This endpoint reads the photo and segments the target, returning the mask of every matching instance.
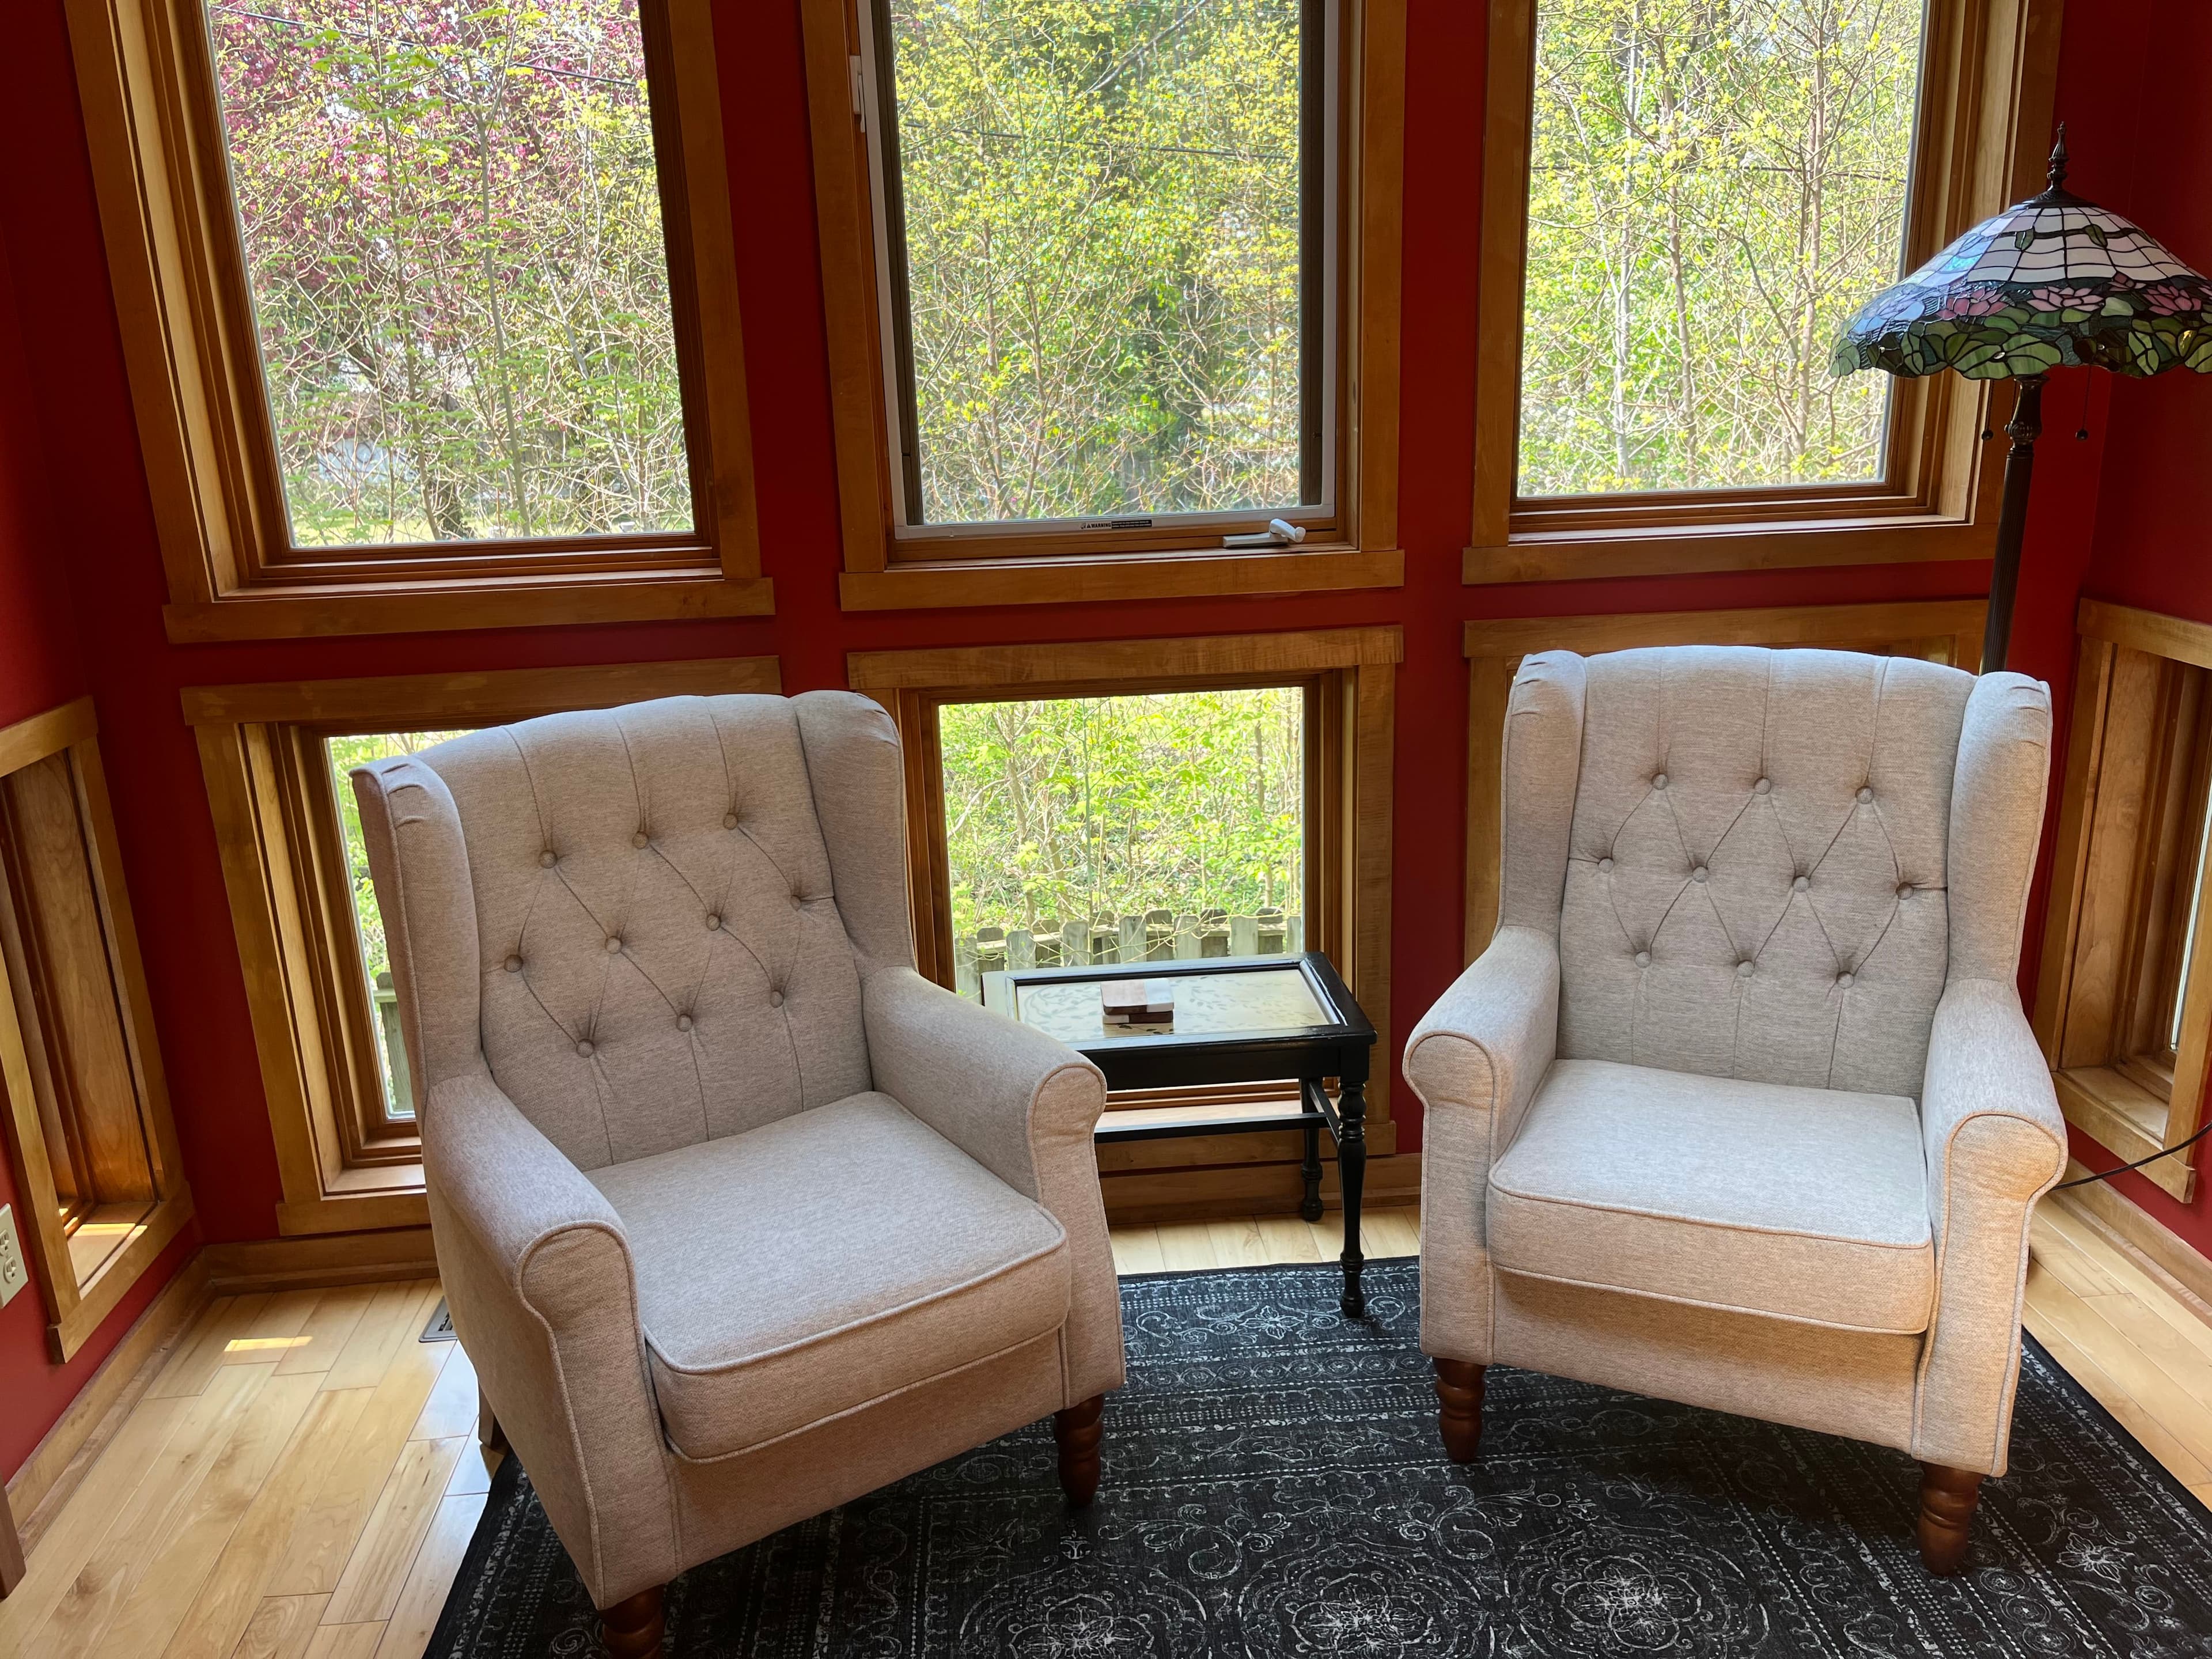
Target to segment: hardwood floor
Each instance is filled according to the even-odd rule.
[[[419,1342],[440,1294],[434,1280],[218,1299],[170,1351],[98,1460],[34,1544],[25,1582],[0,1605],[1,1659],[419,1659],[482,1510],[491,1468],[475,1442],[475,1375],[458,1344]],[[2071,1210],[2045,1204],[2034,1222],[2027,1326],[2139,1440],[2206,1500],[2212,1503],[2212,1322],[2166,1291]],[[1274,1216],[1113,1229],[1116,1267],[1129,1273],[1330,1260],[1342,1249],[1340,1217],[1314,1224]],[[1370,1212],[1364,1238],[1370,1258],[1416,1252],[1419,1213],[1409,1206]]]

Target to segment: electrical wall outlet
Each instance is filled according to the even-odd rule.
[[[0,1306],[4,1306],[29,1283],[11,1206],[0,1205]]]

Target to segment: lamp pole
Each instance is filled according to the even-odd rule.
[[[2039,373],[2017,377],[2015,409],[2005,429],[2011,441],[2006,464],[1980,668],[1984,673],[2005,668],[2033,466],[2035,441],[2041,433],[2041,402],[2047,375]]]

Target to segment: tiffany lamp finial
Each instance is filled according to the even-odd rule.
[[[2063,124],[2050,160],[2047,189],[1972,228],[1919,269],[1863,306],[1847,324],[1831,361],[1838,377],[1871,367],[1905,379],[1954,369],[1969,380],[2013,379],[2018,386],[1996,544],[1983,659],[1985,671],[2004,666],[2044,385],[2050,369],[2088,365],[2141,379],[2179,367],[2212,374],[2212,284],[2135,225],[2066,190],[2068,153]]]

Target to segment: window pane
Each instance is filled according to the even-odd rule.
[[[1882,477],[1889,380],[1878,374],[1831,380],[1826,366],[1835,336],[1855,307],[1899,276],[1920,62],[1921,0],[1538,0],[1518,484],[1522,495],[1874,480]]]
[[[1285,688],[946,705],[939,711],[952,927],[960,989],[974,994],[981,972],[1005,967],[1285,953],[1304,948],[1304,692]]]
[[[526,0],[453,8],[421,0],[279,0],[252,5],[208,4],[231,172],[293,539],[307,546],[690,531],[693,515],[637,0]]]
[[[913,375],[908,416],[920,441],[906,465],[909,521],[977,522],[1283,507],[1319,500],[1317,418],[1319,363],[1305,362],[1302,322],[1302,89],[1318,112],[1319,86],[1302,87],[1303,0],[1101,0],[1073,9],[1050,0],[887,0],[899,172],[891,205],[904,219],[902,294]]]
[[[372,880],[357,806],[349,774],[350,768],[371,761],[417,751],[462,734],[454,731],[347,735],[328,738],[325,744],[343,837],[358,942],[375,1017],[378,1056],[387,1116],[410,1121],[415,1114],[382,918]]]

